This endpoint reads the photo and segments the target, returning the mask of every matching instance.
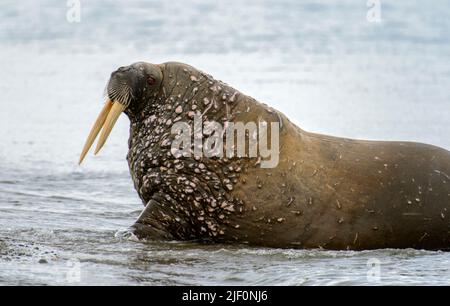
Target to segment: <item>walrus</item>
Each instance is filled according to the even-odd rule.
[[[144,209],[131,229],[139,239],[195,240],[217,243],[240,243],[254,246],[288,248],[318,248],[340,250],[357,250],[387,248],[449,249],[450,243],[450,152],[435,146],[411,142],[371,141],[340,138],[308,132],[296,126],[283,114],[197,69],[183,63],[169,62],[157,65],[143,62],[139,62],[113,71],[106,90],[106,103],[90,132],[80,158],[80,165],[101,130],[95,154],[102,148],[120,114],[125,113],[130,121],[129,149],[127,159],[134,186],[143,202]],[[246,128],[248,123],[276,123],[278,128],[266,132],[268,147],[279,145],[276,165],[272,167],[261,167],[267,156],[249,156],[249,151],[255,152],[254,130],[247,128],[242,136],[249,142],[241,154],[225,154],[237,151],[233,138],[229,141],[231,150],[208,157],[192,154],[197,149],[229,140],[221,133],[211,142],[192,142],[181,154],[172,147],[181,134],[173,132],[173,126],[179,122],[191,127],[200,116],[200,131],[193,129],[192,134],[209,135],[206,126],[212,122],[225,125],[243,123]]]

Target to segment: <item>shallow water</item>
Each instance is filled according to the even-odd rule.
[[[1,72],[0,153],[0,284],[80,284],[255,285],[305,285],[450,284],[450,253],[409,250],[384,250],[357,252],[335,252],[319,250],[285,250],[177,242],[142,243],[126,237],[126,229],[139,215],[142,205],[133,188],[125,159],[127,149],[128,123],[125,117],[121,118],[101,154],[95,157],[90,154],[81,168],[76,165],[83,142],[102,104],[103,89],[111,71],[139,60],[158,62],[177,60],[191,64],[282,111],[305,130],[358,138],[422,141],[450,149],[450,36],[450,1],[433,1],[433,8],[420,1],[381,1],[381,23],[368,23],[366,1],[302,1],[291,0],[237,1],[128,1],[124,6],[115,1],[82,1],[80,23],[67,23],[65,1],[4,1],[0,5],[0,60]]]

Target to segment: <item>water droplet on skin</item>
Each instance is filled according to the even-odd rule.
[[[191,75],[190,78],[191,81],[196,82],[198,81],[197,77],[193,75]]]
[[[285,219],[285,218],[279,218],[278,217],[277,222],[281,223],[286,220]]]

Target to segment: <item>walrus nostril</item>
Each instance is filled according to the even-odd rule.
[[[132,68],[129,66],[125,66],[127,67],[121,67],[116,71],[121,72],[126,72],[130,70]]]
[[[116,77],[121,75],[124,73],[121,71],[117,70],[111,73],[111,78],[114,77]]]

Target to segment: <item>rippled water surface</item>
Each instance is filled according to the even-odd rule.
[[[100,156],[89,155],[81,168],[76,165],[83,142],[94,119],[101,107],[103,90],[110,73],[118,67],[142,60],[158,63],[175,60],[188,63],[203,70],[283,112],[306,130],[357,138],[422,141],[450,149],[450,1],[433,1],[433,6],[422,1],[381,1],[381,23],[368,23],[366,0],[326,1],[267,0],[261,1],[125,1],[81,1],[81,23],[67,23],[65,0],[21,1],[3,0],[0,4],[0,144],[0,284],[71,284],[228,285],[450,284],[450,253],[409,250],[383,250],[359,252],[335,252],[319,250],[284,250],[178,242],[141,243],[128,239],[124,233],[139,215],[142,205],[133,188],[125,159],[127,149],[128,123],[125,117],[121,118]]]

